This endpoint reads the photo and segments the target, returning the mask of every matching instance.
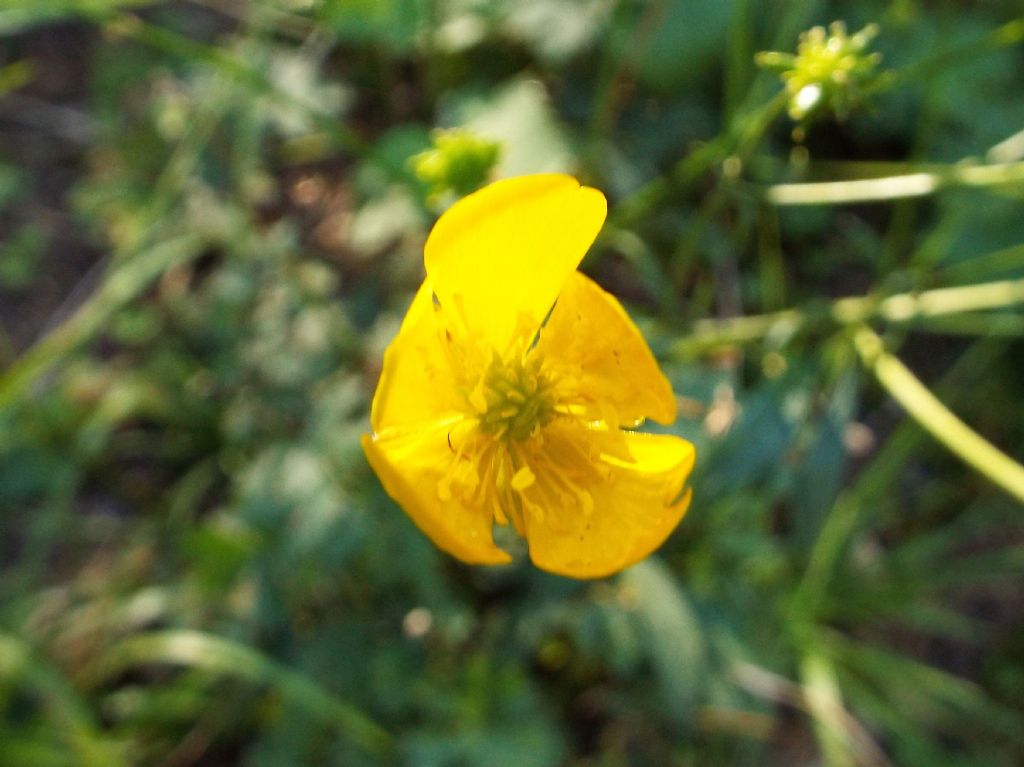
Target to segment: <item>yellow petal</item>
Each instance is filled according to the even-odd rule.
[[[575,270],[603,224],[606,213],[606,200],[600,191],[582,186],[572,177],[559,174],[542,174],[498,181],[457,202],[438,221],[427,240],[424,257],[426,270],[443,309],[452,316],[460,317],[469,332],[479,333],[492,348],[503,354],[524,322],[532,333],[547,315],[567,277]]]
[[[676,526],[689,506],[691,493],[682,489],[694,463],[695,452],[691,443],[673,436],[622,432],[629,457],[602,456],[600,469],[603,477],[589,492],[594,506],[586,513],[578,511],[526,516],[526,533],[531,558],[537,567],[553,573],[579,578],[595,578],[610,575],[638,562],[659,547]]]
[[[457,498],[441,492],[442,483],[457,458],[449,446],[447,427],[441,425],[433,428],[394,433],[387,437],[364,435],[362,442],[364,452],[387,492],[403,509],[420,529],[439,547],[466,563],[475,564],[497,564],[511,561],[509,555],[494,545],[492,535],[492,516],[480,509],[469,508]]]
[[[381,376],[373,400],[371,411],[371,425],[376,433],[391,428],[433,423],[452,416],[465,406],[447,350],[443,318],[434,306],[430,284],[426,280],[418,291],[404,319],[399,332],[385,352]]]
[[[634,426],[647,417],[667,425],[676,418],[676,403],[670,384],[661,371],[642,335],[618,301],[582,273],[576,272],[565,283],[557,303],[541,333],[538,349],[542,354],[547,368],[558,371],[562,379],[575,389],[568,396],[585,404],[596,418],[610,406],[618,417],[617,425]]]

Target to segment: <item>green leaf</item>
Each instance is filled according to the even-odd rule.
[[[643,639],[670,716],[680,722],[688,722],[701,698],[708,674],[706,640],[700,618],[686,595],[669,569],[657,559],[652,557],[625,571],[620,578],[620,587],[625,591],[627,603],[632,604],[644,634]]]

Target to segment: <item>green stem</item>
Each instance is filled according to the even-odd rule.
[[[614,227],[630,227],[644,217],[652,209],[671,195],[687,189],[711,169],[731,157],[744,158],[750,153],[772,122],[784,112],[788,95],[783,91],[752,113],[745,113],[734,120],[732,128],[696,150],[678,162],[669,173],[653,180],[619,203],[609,216],[609,224]]]
[[[985,312],[981,313],[968,313],[934,318],[914,329],[920,332],[954,336],[965,336],[1008,337],[1015,338],[1024,337],[1024,314],[1011,312]]]
[[[827,767],[856,767],[857,762],[854,755],[850,737],[844,724],[849,717],[844,708],[838,682],[832,665],[821,653],[811,651],[801,660],[800,673],[806,708],[812,719],[816,736]]]
[[[667,6],[666,0],[660,0],[647,4],[633,27],[627,31],[629,21],[627,17],[633,10],[632,5],[620,0],[613,9],[601,61],[598,66],[598,79],[588,128],[589,142],[592,149],[599,149],[599,143],[609,135],[614,125],[621,101],[619,90],[625,78],[629,76],[630,58],[634,51],[644,50],[648,39],[657,29]]]
[[[787,338],[813,324],[856,325],[876,318],[895,323],[905,323],[925,319],[1013,306],[1024,303],[1024,278],[893,295],[888,297],[862,296],[841,298],[829,304],[728,319],[698,321],[688,336],[676,342],[671,350],[674,355],[684,357],[718,347],[755,341],[773,335]]]
[[[898,358],[885,351],[883,342],[875,332],[863,325],[857,331],[854,338],[855,347],[866,368],[872,371],[882,385],[921,426],[959,458],[1016,498],[1024,504],[1024,467],[1001,451],[974,431],[949,410]]]

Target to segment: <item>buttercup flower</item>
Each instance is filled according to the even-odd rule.
[[[532,561],[543,570],[579,578],[607,576],[640,560],[661,544],[685,513],[691,497],[684,485],[694,463],[694,446],[678,437],[633,432],[647,417],[666,424],[674,420],[676,409],[672,390],[639,332],[617,300],[575,269],[605,221],[606,201],[602,194],[562,174],[546,174],[502,180],[462,199],[440,217],[425,246],[426,277],[384,359],[383,371],[371,408],[372,435],[363,436],[364,451],[388,493],[439,547],[467,563],[492,564],[510,562],[510,556],[493,542],[492,526],[511,524],[527,542]]]

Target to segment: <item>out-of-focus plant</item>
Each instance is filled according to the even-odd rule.
[[[0,762],[17,767],[238,764],[534,767],[637,764],[1011,767],[1024,761],[1022,578],[1020,347],[1024,332],[1024,217],[1019,216],[1024,153],[1020,55],[1024,26],[1017,0],[962,4],[860,2],[761,4],[745,1],[590,2],[144,2],[128,0],[52,3],[18,0],[0,10],[0,619]],[[436,551],[383,493],[360,449],[385,349],[423,278],[423,247],[433,211],[491,178],[547,171],[570,172],[609,193],[609,222],[580,268],[623,299],[671,383],[681,417],[664,431],[697,445],[691,511],[655,555],[613,578],[580,584],[526,567],[467,568]],[[850,35],[807,33],[804,77],[771,96],[753,61],[766,39],[778,50],[824,12],[877,19],[886,33],[856,52]],[[456,125],[501,142],[500,156],[469,139],[465,172],[441,159],[421,178],[407,159],[429,148],[435,125]],[[797,123],[849,112],[842,130],[811,133],[797,164],[777,123],[796,94],[815,83]],[[873,45],[885,51],[887,72],[871,64]],[[833,37],[855,62],[829,51]],[[440,197],[422,205],[436,178]]]

